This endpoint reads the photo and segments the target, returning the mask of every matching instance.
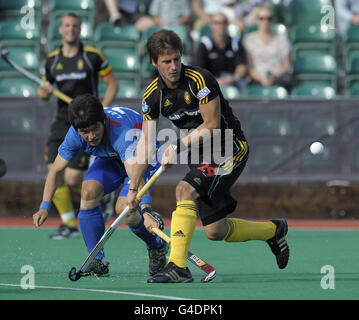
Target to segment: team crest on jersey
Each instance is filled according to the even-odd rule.
[[[145,102],[147,101],[143,101],[142,104],[142,111],[144,114],[148,113],[149,109],[149,107],[147,103]]]
[[[205,87],[197,93],[197,98],[200,100],[206,97],[211,91],[206,87]]]
[[[186,91],[185,90],[184,97],[186,104],[190,104],[191,103],[190,94]]]
[[[83,70],[84,66],[84,63],[82,59],[79,59],[77,63],[77,69],[79,70]]]

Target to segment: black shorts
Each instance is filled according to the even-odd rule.
[[[46,163],[50,164],[54,162],[56,157],[58,153],[58,149],[65,137],[70,126],[68,123],[61,121],[57,120],[51,125],[50,132],[45,149],[44,156]],[[68,167],[75,169],[82,170],[87,170],[89,165],[89,156],[82,150],[78,152],[78,153],[74,159],[69,163]]]
[[[237,141],[236,149],[233,149],[233,156],[220,164],[204,162],[197,164],[189,164],[190,170],[182,180],[185,181],[195,188],[200,196],[196,201],[199,215],[202,221],[203,226],[213,223],[225,217],[236,209],[237,201],[230,195],[230,189],[242,172],[245,167],[249,154],[249,148],[246,141]],[[215,174],[219,172],[222,174]]]

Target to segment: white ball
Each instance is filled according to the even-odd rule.
[[[324,149],[324,147],[322,143],[320,142],[315,142],[311,144],[310,149],[311,153],[315,155],[323,153]]]

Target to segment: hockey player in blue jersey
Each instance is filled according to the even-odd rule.
[[[105,109],[97,98],[89,94],[84,94],[74,99],[69,106],[68,115],[71,126],[63,142],[58,149],[58,154],[52,167],[47,176],[44,188],[42,202],[39,210],[33,216],[34,225],[37,229],[44,223],[48,215],[51,201],[57,186],[57,179],[69,163],[81,149],[95,156],[95,160],[88,170],[82,184],[80,210],[78,215],[81,231],[89,253],[93,249],[105,231],[105,224],[102,215],[100,201],[104,195],[112,192],[124,184],[115,207],[116,213],[120,214],[126,206],[125,198],[128,191],[132,167],[131,161],[133,158],[142,125],[142,118],[140,114],[133,110],[121,107],[109,107]],[[167,248],[163,240],[149,231],[147,227],[152,226],[163,228],[163,222],[160,215],[151,209],[151,198],[149,194],[145,194],[139,204],[142,212],[136,211],[130,212],[124,221],[130,228],[133,233],[145,242],[149,255],[149,271],[151,275],[158,273],[165,265]],[[91,265],[88,271],[97,276],[105,276],[109,274],[109,267],[102,250]],[[148,169],[144,178],[145,183],[160,165],[156,160]]]

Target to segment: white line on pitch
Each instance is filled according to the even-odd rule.
[[[89,292],[106,293],[124,295],[130,295],[144,297],[157,298],[171,300],[191,300],[193,299],[177,297],[160,295],[148,294],[144,293],[128,292],[124,291],[108,290],[97,289],[83,288],[60,287],[54,286],[35,286],[35,288],[42,289],[68,290],[71,291],[85,291]],[[0,283],[0,286],[9,287],[21,287],[21,285],[16,284],[12,284]]]

